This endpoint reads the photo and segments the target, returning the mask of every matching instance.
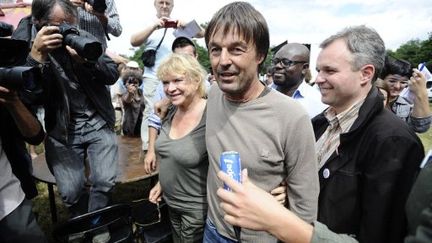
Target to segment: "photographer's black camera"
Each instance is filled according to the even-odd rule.
[[[102,13],[104,13],[107,8],[107,6],[105,0],[86,0],[86,2],[90,4],[95,12]]]
[[[63,36],[63,43],[69,46],[75,50],[78,54],[81,57],[94,62],[102,55],[103,51],[101,43],[96,40],[87,37],[81,36],[79,30],[73,26],[65,23],[62,23],[59,27],[59,31]]]
[[[16,90],[31,90],[35,88],[36,84],[40,82],[40,72],[39,68],[35,67],[18,66],[24,64],[27,54],[27,42],[20,40],[16,40],[5,38],[0,38],[0,85],[9,89]]]

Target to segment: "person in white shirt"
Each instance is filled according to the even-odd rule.
[[[308,113],[311,119],[328,107],[321,102],[321,95],[319,91],[309,85],[305,81],[305,76],[309,69],[309,61],[310,51],[306,46],[298,43],[288,43],[281,48],[274,56],[272,61],[273,67],[273,82],[277,87],[276,89],[280,92],[291,97],[299,102]]]

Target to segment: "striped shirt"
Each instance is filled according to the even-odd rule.
[[[321,168],[335,151],[338,152],[337,149],[340,143],[340,139],[339,138],[340,134],[347,133],[357,118],[359,113],[360,108],[364,102],[364,99],[363,99],[352,106],[338,115],[333,107],[329,107],[324,113],[324,115],[328,121],[329,125],[326,130],[323,134],[318,140],[316,144],[316,152],[318,160],[319,168]]]
[[[103,25],[96,16],[88,12],[84,8],[78,7],[79,24],[79,28],[84,30],[88,32],[97,38],[102,44],[104,51],[107,47],[107,44],[105,31]],[[117,10],[114,0],[106,0],[107,9],[105,11],[105,15],[108,19],[106,33],[110,34],[117,37],[121,35],[122,31],[122,27],[120,24],[119,16]]]

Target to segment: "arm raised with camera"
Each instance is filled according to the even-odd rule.
[[[166,17],[161,17],[156,20],[142,30],[136,33],[131,36],[130,42],[132,46],[137,47],[141,45],[147,41],[147,40],[154,31],[163,27],[165,22]]]
[[[35,38],[30,52],[30,56],[36,61],[40,63],[45,63],[48,58],[48,54],[52,51],[62,46],[63,40],[63,36],[59,32],[59,27],[55,26],[43,26],[38,32]]]
[[[121,35],[122,31],[122,27],[120,23],[119,16],[114,0],[70,0],[74,6],[81,8],[87,12],[95,16],[99,21],[106,32],[111,34],[117,37]]]

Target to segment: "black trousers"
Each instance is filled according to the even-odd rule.
[[[0,221],[0,242],[5,243],[47,243],[47,239],[37,223],[32,210],[32,204],[30,200],[25,199],[15,210]]]

